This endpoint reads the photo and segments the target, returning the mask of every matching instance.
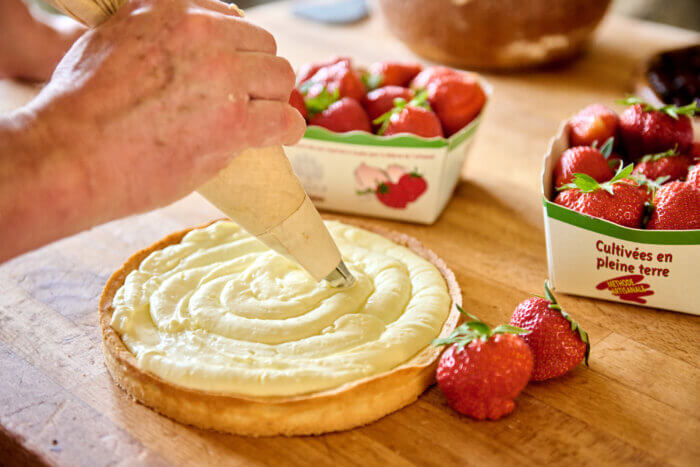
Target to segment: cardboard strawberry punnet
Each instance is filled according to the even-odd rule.
[[[483,110],[469,124],[449,137],[426,137],[405,133],[383,136],[363,131],[334,132],[322,127],[309,125],[302,141],[285,149],[295,172],[302,182],[307,193],[317,207],[321,209],[429,224],[434,223],[448,202],[459,179],[462,166],[472,145],[483,114]],[[306,100],[311,122],[325,111],[340,98],[340,91],[318,89],[311,92],[314,84],[309,84]],[[413,98],[400,100],[396,109],[390,112],[379,123],[389,127],[392,115],[398,115],[407,107],[415,107],[426,110],[415,112],[421,121],[429,119],[425,115],[430,107],[426,101],[427,95],[413,89]],[[368,90],[380,84],[374,74],[361,75]],[[480,78],[479,83],[488,97],[492,89]],[[419,84],[430,78],[424,71],[415,78]],[[443,69],[442,74],[459,72],[447,68]],[[343,117],[341,124],[348,123]],[[405,193],[397,197],[398,192]]]
[[[684,312],[700,315],[700,287],[697,287],[697,266],[700,262],[700,230],[662,230],[642,229],[641,225],[646,225],[655,196],[663,182],[688,184],[693,182],[670,182],[666,175],[653,179],[654,173],[628,173],[614,182],[600,182],[578,177],[585,189],[598,190],[598,186],[615,192],[615,186],[625,183],[635,183],[647,189],[649,201],[645,210],[645,218],[638,228],[620,225],[598,217],[594,217],[554,202],[558,194],[554,187],[554,169],[560,157],[570,146],[570,121],[563,121],[557,134],[550,142],[544,160],[541,184],[543,203],[544,223],[550,284],[556,291],[630,304]],[[672,122],[688,120],[682,115],[695,113],[695,106],[680,109],[667,106],[653,109],[634,101],[635,112],[655,112],[650,116],[644,115],[640,122],[651,122],[662,117],[670,131],[644,134],[648,138],[665,143],[657,150],[635,148],[642,153],[628,156],[644,163],[667,157],[659,155],[675,148],[677,141],[687,141],[687,129]],[[637,144],[644,139],[635,135],[631,111],[622,115],[620,125],[626,129],[628,139]],[[621,170],[631,172],[629,164]],[[677,151],[682,152],[680,144]]]

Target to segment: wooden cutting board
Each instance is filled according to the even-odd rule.
[[[317,437],[252,439],[203,431],[177,424],[133,402],[112,384],[103,364],[96,310],[98,296],[108,276],[133,252],[169,233],[219,216],[195,194],[162,210],[113,222],[12,260],[0,268],[0,465],[37,461],[63,465],[141,464],[374,465],[635,464],[700,465],[700,320],[692,316],[564,295],[559,300],[592,336],[591,368],[580,367],[555,381],[529,385],[518,399],[515,413],[499,422],[477,422],[452,412],[438,388],[432,387],[416,403],[365,428]],[[524,74],[486,76],[495,88],[493,98],[455,196],[438,222],[430,227],[381,221],[377,223],[417,237],[451,264],[464,291],[464,307],[491,324],[507,322],[516,304],[532,293],[541,293],[546,267],[541,198],[537,189],[542,155],[560,120],[593,101],[611,103],[627,91],[638,60],[661,48],[697,42],[700,35],[683,30],[612,17],[603,24],[591,50],[582,60],[561,68]],[[248,18],[275,32],[281,53],[296,64],[334,54],[348,54],[362,63],[388,58],[416,59],[384,31],[379,18],[348,27],[323,27],[293,18],[286,3],[250,10]],[[7,108],[28,100],[35,90],[0,81],[0,104]]]

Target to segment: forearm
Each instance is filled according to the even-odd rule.
[[[80,163],[80,158],[70,157],[65,153],[69,149],[59,144],[51,144],[47,122],[42,121],[42,116],[29,109],[23,109],[7,117],[0,118],[0,262],[55,240],[78,232],[103,221],[103,215],[97,211],[98,200],[91,182],[88,165]]]
[[[16,78],[40,81],[45,81],[50,77],[56,65],[75,40],[81,35],[85,28],[69,18],[57,15],[52,15],[35,8],[31,10],[20,0],[1,0],[0,5],[0,58],[0,77]]]

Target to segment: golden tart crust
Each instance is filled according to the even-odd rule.
[[[152,252],[180,242],[192,228],[171,234],[149,247],[134,254],[108,279],[99,301],[99,318],[102,331],[105,363],[114,381],[135,400],[179,422],[206,429],[251,436],[310,435],[350,429],[370,423],[415,401],[420,394],[434,382],[434,373],[442,348],[429,346],[405,363],[389,371],[347,383],[332,389],[291,397],[254,397],[219,393],[192,389],[171,383],[152,373],[139,368],[135,357],[123,343],[118,333],[110,326],[113,310],[112,304],[115,293],[124,283],[126,277]],[[439,257],[413,237],[380,228],[368,223],[342,218],[342,222],[377,233],[409,249],[432,263],[445,279],[451,299],[451,309],[439,336],[446,336],[453,331],[460,319],[456,304],[461,305],[461,291],[453,273]]]

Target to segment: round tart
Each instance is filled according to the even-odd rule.
[[[413,402],[434,380],[434,372],[441,349],[430,345],[432,339],[450,334],[459,320],[460,290],[453,273],[437,255],[413,238],[363,223],[329,221],[329,227],[357,281],[352,287],[339,291],[314,282],[288,261],[269,252],[231,221],[219,221],[197,228],[174,233],[132,256],[108,281],[100,299],[99,310],[106,365],[115,382],[134,399],[175,420],[198,427],[252,436],[307,435],[348,429],[370,423]]]

